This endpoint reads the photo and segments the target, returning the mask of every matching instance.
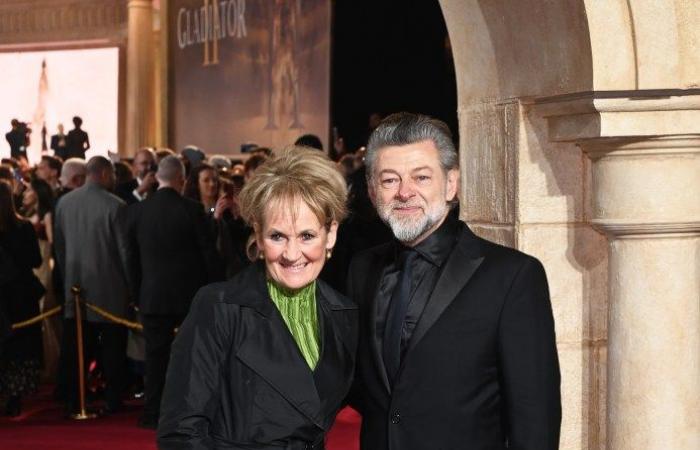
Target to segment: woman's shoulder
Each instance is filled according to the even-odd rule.
[[[201,288],[196,297],[202,297],[218,303],[231,305],[246,306],[254,306],[264,302],[267,296],[267,291],[263,269],[259,267],[255,264],[251,264],[235,275],[227,281],[212,283]]]

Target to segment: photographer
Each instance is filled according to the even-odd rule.
[[[16,119],[11,119],[11,130],[5,134],[6,139],[10,146],[11,152],[11,157],[17,160],[23,159],[27,161],[26,149],[29,145],[29,135],[32,131],[27,127],[26,123],[21,122]]]
[[[158,183],[155,175],[157,170],[156,157],[154,150],[148,146],[137,151],[133,163],[133,167],[135,179],[128,181],[117,186],[116,190],[116,194],[128,204],[133,204],[143,200],[158,189]]]

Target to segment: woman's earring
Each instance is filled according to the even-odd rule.
[[[326,252],[326,258],[327,260],[331,258],[332,254],[332,250],[331,249],[327,249]]]
[[[263,260],[265,259],[264,253],[263,252],[259,252],[258,257],[258,259]]]

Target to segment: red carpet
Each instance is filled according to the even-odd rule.
[[[107,417],[83,421],[75,421],[63,418],[61,408],[51,400],[51,390],[45,386],[41,391],[24,402],[22,416],[12,419],[5,417],[0,418],[0,449],[16,450],[59,449],[97,449],[101,450],[134,449],[155,449],[155,431],[141,429],[135,426],[142,407],[135,403],[127,405],[124,411]],[[360,447],[358,438],[360,417],[354,410],[347,408],[340,413],[328,437],[327,450],[356,450]]]

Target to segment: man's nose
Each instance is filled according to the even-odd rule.
[[[415,190],[413,184],[410,180],[402,180],[399,184],[399,188],[397,192],[397,197],[402,200],[407,200],[415,195]]]

